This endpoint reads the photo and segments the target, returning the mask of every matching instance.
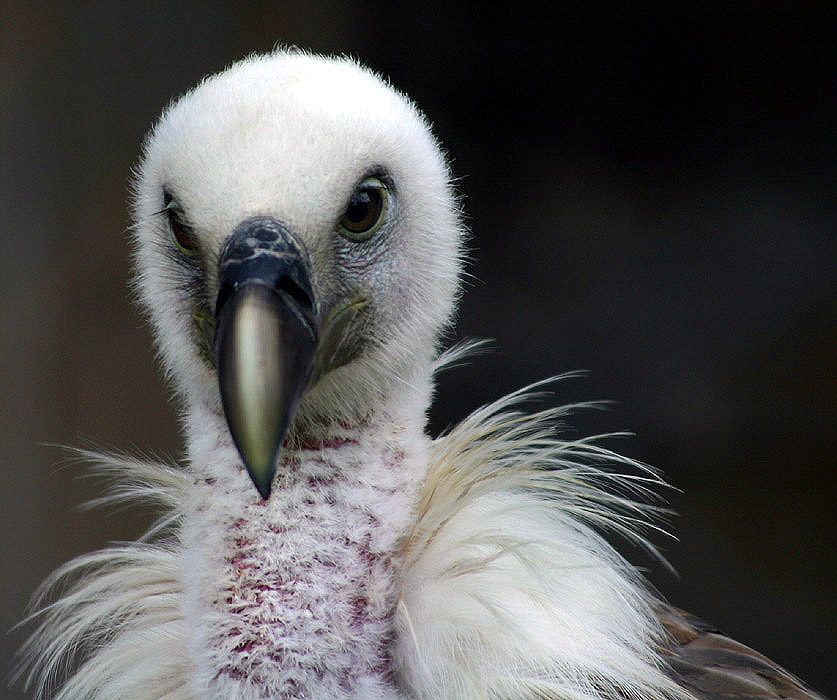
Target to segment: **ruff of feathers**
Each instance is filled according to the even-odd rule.
[[[615,532],[655,553],[645,534],[665,511],[654,503],[653,488],[664,484],[652,469],[600,447],[598,438],[563,441],[555,435],[555,424],[580,405],[558,407],[528,415],[519,408],[544,382],[509,395],[474,412],[459,425],[431,443],[429,465],[414,508],[414,523],[404,544],[393,625],[392,673],[407,696],[419,699],[560,698],[567,700],[620,697],[681,698],[685,693],[669,679],[658,651],[665,636],[652,610],[656,600],[636,571],[602,538],[602,531]],[[181,532],[183,505],[196,484],[188,469],[112,454],[79,452],[113,487],[95,506],[119,506],[130,502],[157,506],[163,513],[144,538],[76,558],[47,578],[34,599],[30,621],[39,624],[22,651],[21,675],[38,696],[66,700],[143,697],[152,700],[197,700],[189,681],[193,663],[187,653]],[[459,347],[445,354],[436,367],[459,359],[467,349]]]

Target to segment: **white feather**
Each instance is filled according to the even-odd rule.
[[[165,509],[159,521],[150,530],[158,534],[155,542],[126,543],[78,557],[57,570],[43,583],[31,604],[37,610],[26,620],[39,625],[22,650],[19,675],[25,676],[25,686],[35,688],[37,697],[53,696],[57,700],[143,697],[185,700],[188,662],[184,646],[181,573],[177,526],[181,514],[178,505],[190,482],[181,469],[116,455],[78,451],[93,461],[92,472],[106,477],[123,479],[108,496],[98,499],[98,505],[116,505],[132,501]],[[54,696],[50,692],[60,684],[60,689]],[[56,682],[66,675],[63,685]]]
[[[682,694],[662,671],[663,663],[653,650],[663,636],[651,608],[654,599],[632,567],[590,526],[614,530],[652,549],[640,530],[651,525],[658,509],[601,487],[605,483],[646,493],[649,483],[661,484],[655,474],[637,464],[587,441],[563,441],[553,437],[550,424],[574,407],[564,407],[529,416],[510,410],[527,397],[523,390],[478,410],[450,433],[434,441],[428,474],[420,497],[418,519],[409,539],[398,612],[398,661],[405,681],[418,698],[515,698],[538,697],[587,698],[620,695],[648,698],[674,697]],[[603,467],[632,467],[633,475],[603,471]]]

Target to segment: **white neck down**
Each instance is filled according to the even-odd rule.
[[[401,698],[390,677],[390,652],[405,537],[415,521],[416,497],[424,476],[429,441],[421,432],[395,425],[390,421],[377,421],[372,424],[339,431],[321,442],[310,442],[282,453],[272,495],[266,502],[257,495],[231,443],[193,444],[192,465],[210,465],[207,474],[196,474],[197,485],[184,508],[183,538],[184,618],[201,621],[185,633],[197,669],[193,692],[200,698],[329,698]]]

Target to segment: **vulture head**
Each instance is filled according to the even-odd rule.
[[[285,440],[297,440],[327,425],[358,425],[396,392],[401,402],[425,396],[439,334],[451,318],[458,282],[462,228],[445,161],[422,115],[408,99],[351,60],[333,60],[293,52],[250,58],[209,79],[173,103],[149,134],[137,174],[135,206],[136,265],[141,300],[152,322],[163,362],[185,406],[189,432],[205,431],[209,414],[223,415],[253,480],[262,495],[268,497],[278,451]]]

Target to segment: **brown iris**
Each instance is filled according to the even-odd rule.
[[[167,192],[165,195],[165,210],[173,242],[180,252],[186,255],[191,256],[197,254],[198,250],[198,242],[194,231],[184,220],[184,216],[180,206]]]
[[[359,184],[353,193],[340,222],[341,233],[348,238],[354,240],[365,240],[377,231],[385,220],[388,200],[388,190],[382,181],[375,177],[369,177]]]

